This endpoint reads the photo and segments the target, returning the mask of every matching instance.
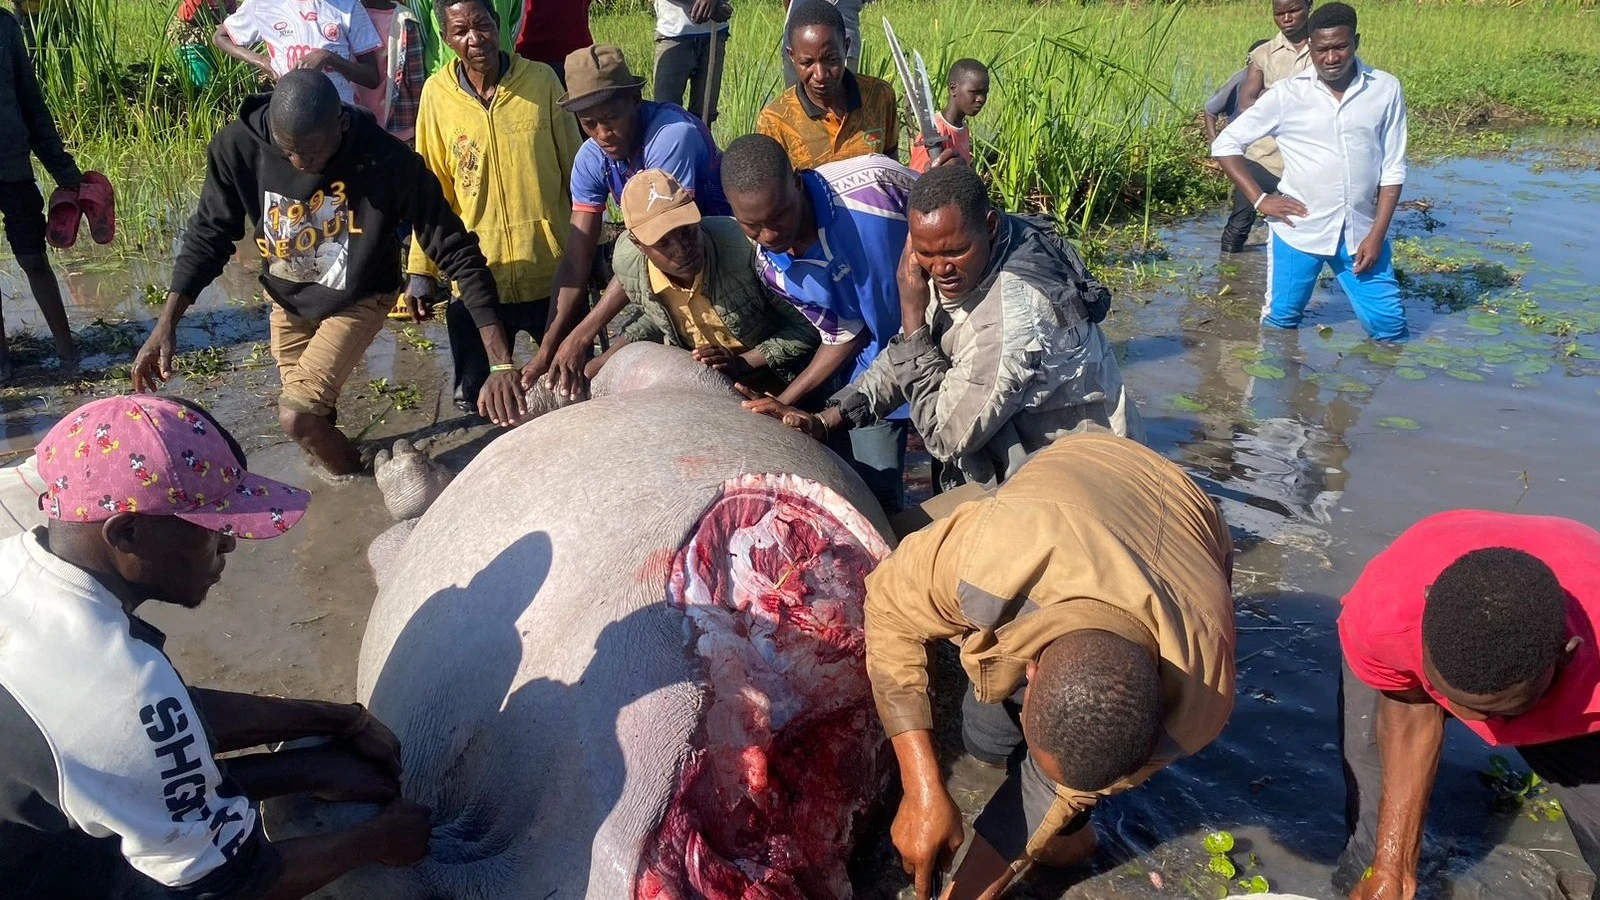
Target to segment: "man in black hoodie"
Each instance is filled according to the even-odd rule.
[[[491,375],[479,393],[478,411],[499,425],[513,425],[526,410],[499,315],[496,286],[476,240],[446,202],[438,183],[415,153],[389,135],[367,113],[341,105],[334,85],[320,72],[301,70],[284,74],[272,95],[248,98],[238,120],[225,127],[210,143],[205,184],[173,271],[170,293],[154,330],[136,358],[132,373],[135,390],[152,390],[170,377],[179,318],[221,272],[249,222],[255,223],[255,243],[264,260],[260,282],[273,302],[270,345],[281,376],[280,421],[284,431],[335,475],[351,474],[364,468],[357,448],[335,426],[335,409],[341,389],[382,326],[402,283],[396,226],[408,220],[429,256],[456,284],[488,351]],[[414,320],[430,314],[420,303],[412,303]]]

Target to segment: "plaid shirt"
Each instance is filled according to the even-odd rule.
[[[395,68],[395,82],[391,87],[392,92],[387,130],[391,133],[414,133],[420,107],[422,90],[428,74],[426,69],[424,39],[421,25],[415,18],[408,18],[404,24],[398,47],[401,57],[401,64]]]

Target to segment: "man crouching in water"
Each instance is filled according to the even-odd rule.
[[[1087,860],[1097,847],[1089,812],[1098,799],[1135,787],[1178,758],[1196,753],[1218,736],[1233,709],[1234,641],[1230,535],[1214,502],[1174,464],[1132,441],[1098,431],[1065,436],[1035,456],[993,494],[958,506],[951,515],[910,536],[867,580],[866,623],[867,666],[880,716],[898,759],[904,794],[891,834],[920,900],[932,898],[935,878],[965,841],[961,813],[944,785],[933,743],[927,644],[957,639],[962,665],[972,682],[962,704],[962,733],[969,754],[1009,775],[975,821],[971,847],[942,897],[955,900],[996,897],[1033,862],[1066,867]]]

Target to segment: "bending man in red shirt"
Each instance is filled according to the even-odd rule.
[[[1465,510],[1434,515],[1409,529],[1372,561],[1344,600],[1339,627],[1345,662],[1341,700],[1350,839],[1334,877],[1336,886],[1355,900],[1411,900],[1415,895],[1424,820],[1441,753],[1446,715],[1452,715],[1491,745],[1514,747],[1560,801],[1586,863],[1600,871],[1600,654],[1596,649],[1595,624],[1600,617],[1600,533],[1572,520]]]

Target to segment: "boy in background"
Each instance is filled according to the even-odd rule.
[[[964,58],[955,62],[949,70],[948,79],[949,96],[946,107],[934,116],[934,127],[945,140],[945,148],[939,161],[958,157],[970,165],[973,158],[971,138],[967,126],[967,119],[978,115],[986,104],[990,88],[990,75],[988,69],[976,59]],[[920,175],[934,164],[920,134],[912,147],[910,168]]]
[[[11,12],[0,7],[0,59],[10,71],[0,81],[0,120],[8,124],[0,132],[0,204],[6,238],[50,329],[58,357],[67,362],[74,354],[74,345],[58,282],[46,256],[45,200],[35,180],[30,155],[36,155],[60,188],[77,189],[84,178],[72,155],[67,152],[40,89],[21,25]],[[0,383],[9,379],[12,369],[3,329],[0,324]]]
[[[353,83],[369,89],[377,88],[382,80],[376,54],[384,42],[359,0],[315,0],[310,5],[301,0],[247,0],[218,27],[213,41],[223,54],[258,68],[274,81],[296,68],[324,72],[333,83],[343,104],[355,104]],[[258,42],[265,46],[265,54],[249,49]]]

